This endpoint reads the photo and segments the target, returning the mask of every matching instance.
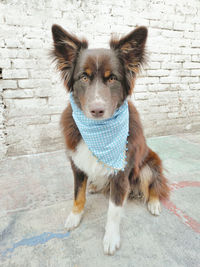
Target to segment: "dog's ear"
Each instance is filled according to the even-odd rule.
[[[132,89],[133,89],[135,77],[136,75],[139,71],[141,67],[145,62],[145,45],[147,37],[147,32],[148,34],[147,28],[142,26],[137,28],[133,31],[131,32],[127,35],[120,39],[111,39],[110,44],[111,49],[115,50],[125,68],[125,71],[127,83],[128,88],[127,93],[131,94]]]
[[[57,69],[61,71],[62,77],[64,79],[64,83],[68,90],[72,90],[73,78],[73,74],[77,58],[79,53],[81,49],[85,49],[89,46],[86,40],[80,40],[74,35],[70,34],[61,27],[58,25],[54,24],[52,27],[52,32],[54,43],[54,47],[51,54],[52,54],[57,64]]]

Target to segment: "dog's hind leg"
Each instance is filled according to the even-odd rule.
[[[144,196],[145,202],[147,202],[147,206],[149,211],[154,215],[159,215],[161,211],[160,200],[161,199],[168,198],[169,194],[169,188],[167,183],[167,179],[164,177],[162,167],[162,163],[160,159],[156,153],[149,149],[149,153],[145,161],[145,162],[140,171],[139,177],[140,183],[140,189],[142,192]]]
[[[71,160],[71,164],[74,175],[74,199],[73,206],[72,210],[67,219],[65,224],[65,228],[68,230],[71,230],[77,227],[79,224],[81,220],[83,215],[84,207],[86,200],[86,193],[87,177],[83,172],[76,168],[76,167],[72,161]]]

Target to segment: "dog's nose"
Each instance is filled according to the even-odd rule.
[[[94,108],[90,111],[93,117],[98,118],[102,117],[104,114],[104,109],[102,107],[96,108],[98,107]]]

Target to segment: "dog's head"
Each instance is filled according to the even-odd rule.
[[[88,44],[86,40],[80,40],[75,36],[70,34],[58,25],[53,25],[52,29],[54,44],[53,54],[57,63],[57,68],[61,71],[65,86],[68,90],[73,92],[74,100],[88,118],[99,119],[105,119],[111,117],[117,108],[119,108],[128,95],[132,93],[136,76],[145,59],[145,46],[147,35],[147,29],[144,27],[139,27],[121,39],[111,39],[110,44],[110,49],[88,49]]]

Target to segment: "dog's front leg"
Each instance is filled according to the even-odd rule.
[[[103,242],[104,249],[104,253],[107,254],[113,255],[115,251],[119,248],[120,244],[120,222],[124,204],[128,195],[129,189],[129,184],[128,177],[124,175],[124,172],[119,172],[119,174],[112,178],[111,177],[110,188],[110,195],[108,212],[107,217],[107,221],[105,230],[105,234]]]
[[[68,230],[71,230],[77,227],[79,224],[81,220],[83,213],[84,207],[86,200],[86,191],[87,177],[83,172],[76,168],[76,167],[72,161],[71,160],[71,164],[74,176],[74,199],[73,206],[72,210],[67,219],[65,224],[65,228]]]

